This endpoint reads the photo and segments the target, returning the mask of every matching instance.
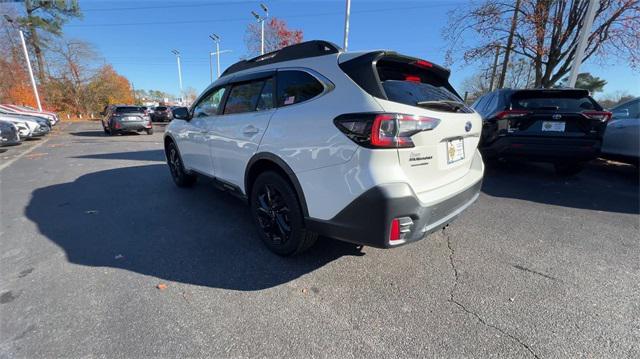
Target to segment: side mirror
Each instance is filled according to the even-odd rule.
[[[622,110],[615,111],[613,112],[613,116],[611,117],[619,119],[622,118],[628,118],[630,117],[630,113],[628,109],[620,109]]]
[[[172,110],[173,118],[175,119],[184,120],[188,120],[190,119],[190,115],[188,109],[185,107],[178,107]]]

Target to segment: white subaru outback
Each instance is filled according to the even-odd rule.
[[[485,168],[477,148],[481,131],[481,117],[465,105],[448,81],[449,71],[430,62],[389,51],[344,52],[334,44],[324,41],[308,41],[232,65],[198,97],[191,107],[175,109],[164,139],[167,161],[174,181],[180,188],[193,185],[198,175],[212,178],[219,186],[247,200],[261,236],[268,248],[280,255],[296,254],[311,246],[319,235],[373,247],[388,248],[419,240],[448,224],[478,197]]]

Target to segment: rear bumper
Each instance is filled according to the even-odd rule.
[[[477,199],[482,183],[481,179],[461,191],[439,202],[426,206],[422,204],[409,185],[405,183],[393,183],[376,186],[364,192],[333,218],[329,220],[323,220],[308,218],[305,223],[309,229],[322,235],[358,244],[381,248],[388,248],[417,241],[434,232],[444,227],[451,222]],[[389,240],[392,219],[409,216],[413,222],[411,230],[403,240],[391,244]]]
[[[601,144],[601,140],[597,139],[570,138],[534,137],[516,136],[507,136],[499,138],[487,145],[483,145],[479,148],[482,153],[484,158],[498,158],[502,157],[521,158],[531,160],[552,162],[561,160],[584,161],[588,161],[597,157],[600,151]]]
[[[127,122],[129,121],[125,122],[119,122],[119,127],[115,126],[115,123],[113,128],[117,131],[139,131],[148,129],[152,128],[152,126],[150,122],[142,121],[135,121]]]

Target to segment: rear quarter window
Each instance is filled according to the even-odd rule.
[[[316,78],[304,71],[278,71],[277,76],[277,103],[279,107],[286,106],[309,100],[321,94],[324,90],[324,86]]]

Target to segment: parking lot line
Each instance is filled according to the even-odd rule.
[[[15,162],[20,159],[27,155],[36,149],[40,147],[46,143],[51,139],[51,137],[47,137],[37,144],[22,153],[2,164],[0,164],[0,171],[1,171],[8,167]]]

